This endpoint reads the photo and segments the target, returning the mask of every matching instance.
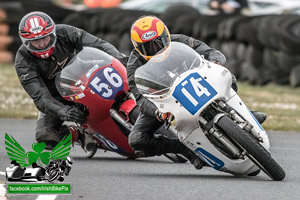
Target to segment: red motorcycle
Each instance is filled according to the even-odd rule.
[[[90,47],[84,47],[68,64],[56,77],[56,86],[58,91],[64,99],[74,102],[78,106],[82,107],[89,112],[86,123],[79,126],[82,134],[85,132],[93,136],[97,143],[99,148],[109,151],[112,151],[129,158],[135,158],[134,152],[128,144],[128,136],[132,127],[136,120],[139,113],[134,97],[129,90],[126,69],[119,61],[106,53],[100,50]],[[187,162],[184,158],[179,155],[171,154],[165,154],[166,157],[175,162]],[[175,138],[174,134],[162,128],[156,133]]]

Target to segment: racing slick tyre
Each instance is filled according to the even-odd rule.
[[[282,181],[285,177],[285,172],[279,165],[271,156],[269,152],[254,139],[251,135],[246,132],[237,124],[230,119],[229,116],[224,116],[219,119],[216,125],[223,130],[225,134],[229,137],[239,146],[246,151],[246,156],[253,162],[261,169],[272,179],[276,181]]]

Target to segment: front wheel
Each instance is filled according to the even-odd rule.
[[[219,120],[216,125],[221,129],[222,129],[224,133],[228,136],[246,151],[246,154],[248,158],[252,161],[261,169],[272,179],[276,181],[280,181],[284,179],[285,177],[285,172],[279,165],[271,156],[269,152],[263,147],[251,136],[240,127],[227,116],[222,116]]]

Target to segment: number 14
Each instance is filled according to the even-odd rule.
[[[203,78],[199,78],[195,79],[193,76],[191,79],[190,77],[190,83],[191,83],[194,90],[197,96],[200,97],[204,94],[209,97],[211,94],[208,90],[208,89],[204,87],[204,86],[199,83],[202,79]],[[182,83],[183,88],[181,90],[182,92],[191,103],[195,106],[199,105],[198,104],[198,102],[184,87],[185,85],[189,83],[188,82],[187,80],[183,82]]]

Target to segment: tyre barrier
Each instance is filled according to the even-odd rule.
[[[219,50],[226,56],[227,60],[226,67],[236,76],[238,80],[249,81],[249,83],[256,85],[262,85],[272,82],[279,84],[288,84],[294,87],[299,87],[300,43],[300,16],[288,14],[282,15],[265,15],[255,16],[233,15],[204,15],[200,13],[194,8],[182,5],[170,7],[160,14],[146,11],[130,10],[125,10],[118,8],[97,8],[78,11],[67,10],[62,8],[55,7],[55,5],[39,7],[34,3],[29,7],[29,1],[25,3],[25,1],[15,2],[8,1],[0,4],[0,63],[12,62],[15,54],[21,43],[17,33],[17,25],[24,14],[33,10],[37,10],[44,11],[52,17],[56,23],[62,23],[71,25],[81,28],[94,35],[109,42],[122,52],[129,55],[133,47],[130,40],[130,29],[133,22],[143,15],[154,15],[162,19],[169,29],[170,33],[181,33],[198,39]],[[55,11],[60,11],[58,15]]]

